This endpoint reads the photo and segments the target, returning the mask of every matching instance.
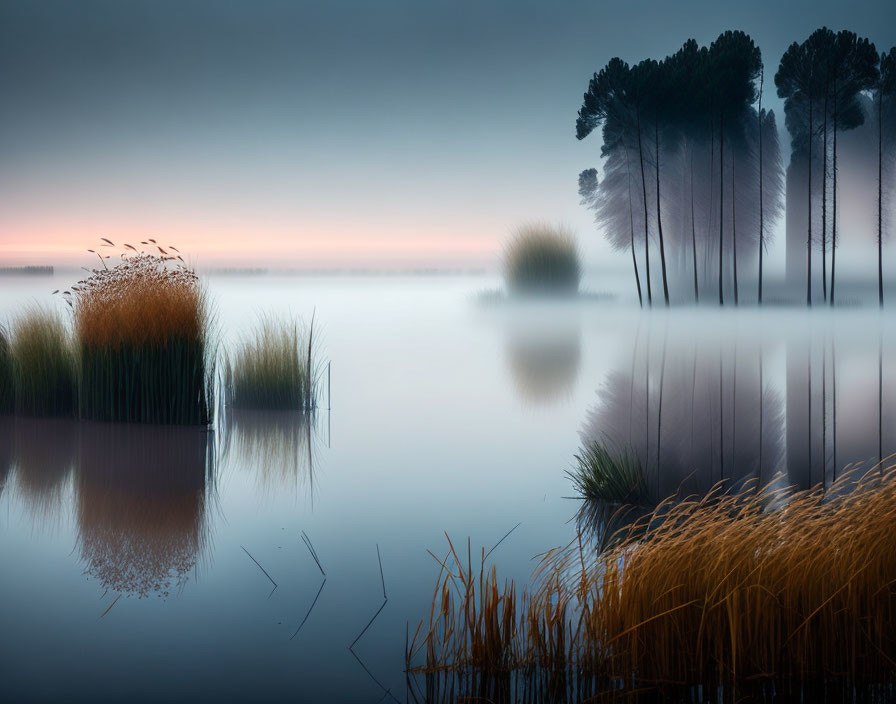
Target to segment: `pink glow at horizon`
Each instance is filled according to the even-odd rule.
[[[93,256],[86,250],[99,248],[101,236],[111,239],[117,247],[104,249],[103,253],[115,255],[124,250],[125,242],[141,248],[140,242],[152,238],[163,246],[175,245],[191,263],[202,265],[280,266],[285,268],[383,266],[418,266],[479,267],[492,265],[498,260],[501,234],[458,235],[443,229],[428,227],[426,237],[420,237],[416,231],[397,231],[393,228],[381,233],[371,229],[351,231],[320,228],[279,227],[243,228],[232,224],[228,227],[126,227],[116,224],[67,227],[38,223],[24,223],[14,229],[0,222],[0,265],[88,265]]]

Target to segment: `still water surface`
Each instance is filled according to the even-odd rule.
[[[438,566],[426,550],[445,553],[445,535],[489,549],[518,524],[491,556],[502,575],[525,581],[537,553],[574,538],[576,504],[566,474],[582,441],[599,438],[638,454],[657,493],[703,490],[715,482],[753,476],[802,484],[830,481],[851,461],[872,464],[896,450],[896,400],[890,327],[874,308],[806,312],[779,308],[719,312],[713,309],[644,312],[615,301],[477,307],[472,294],[495,283],[484,278],[220,278],[210,279],[223,344],[246,333],[261,310],[317,316],[324,357],[332,361],[332,384],[316,417],[248,412],[222,414],[212,429],[145,427],[0,417],[0,691],[7,700],[251,700],[372,701],[405,698],[404,653],[406,627],[426,617]],[[34,298],[50,302],[49,292],[71,282],[57,278],[1,280],[0,315],[7,317]],[[385,607],[350,649],[385,600]]]

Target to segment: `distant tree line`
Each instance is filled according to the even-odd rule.
[[[0,267],[0,275],[36,275],[41,276],[52,275],[54,272],[54,266],[41,266],[29,265],[27,266],[4,266]]]
[[[764,258],[773,225],[784,213],[784,169],[774,112],[761,107],[765,70],[760,50],[744,31],[725,31],[707,49],[691,38],[674,54],[660,61],[646,59],[632,66],[616,57],[591,78],[575,123],[578,140],[601,128],[603,170],[588,169],[579,174],[579,194],[615,249],[630,251],[639,302],[652,305],[655,295],[651,267],[659,263],[664,305],[670,305],[670,280],[692,291],[694,302],[701,297],[738,304],[743,294],[743,267],[756,271],[756,299],[762,304]],[[896,138],[893,109],[896,92],[896,48],[879,56],[873,44],[849,31],[836,32],[823,28],[786,50],[773,81],[785,103],[785,124],[792,138],[791,159],[803,157],[810,166],[822,155],[821,203],[808,170],[807,303],[812,305],[812,248],[821,249],[823,298],[834,305],[837,234],[837,133],[862,125],[867,117],[860,98],[872,96],[878,143],[878,259],[879,299],[883,305],[884,172]],[[813,212],[821,207],[821,233],[813,232]],[[830,294],[828,288],[828,250],[830,254]]]

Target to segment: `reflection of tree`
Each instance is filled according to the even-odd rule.
[[[581,344],[579,328],[546,329],[542,326],[538,331],[513,330],[508,336],[507,351],[507,360],[518,389],[524,398],[534,403],[545,403],[555,400],[571,390],[578,376],[581,360]]]
[[[767,481],[780,469],[783,457],[783,409],[779,394],[760,385],[758,354],[738,354],[736,349],[691,345],[651,350],[647,358],[634,359],[631,368],[610,373],[599,393],[600,402],[589,411],[580,434],[584,443],[599,440],[616,452],[628,451],[637,457],[645,470],[650,491],[661,498],[677,492],[704,492],[720,480],[736,481],[752,476]]]
[[[888,370],[893,368],[891,346],[878,330],[878,339],[870,344],[867,339],[843,334],[837,335],[795,336],[787,340],[786,354],[787,374],[787,463],[791,482],[802,487],[834,480],[848,467],[861,466],[868,469],[887,459],[896,449],[896,433],[892,420],[896,415],[896,385]]]
[[[142,597],[152,595],[167,596],[172,588],[183,587],[207,543],[206,503],[212,460],[211,448],[206,430],[186,427],[85,423],[81,425],[77,509],[81,552],[88,574],[98,579],[105,588]]]
[[[62,495],[72,468],[73,455],[77,440],[77,423],[69,419],[57,419],[17,417],[12,422],[13,447],[16,483],[19,494],[29,505],[33,515],[48,519],[57,513],[62,501]]]
[[[223,456],[227,457],[229,464],[252,469],[260,486],[274,494],[288,489],[296,493],[302,488],[306,490],[313,496],[314,482],[314,438],[315,416],[306,413],[290,411],[271,411],[227,408],[226,412]]]

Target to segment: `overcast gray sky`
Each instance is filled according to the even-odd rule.
[[[852,29],[885,49],[896,44],[896,2],[886,0],[729,3],[712,0],[668,2],[587,2],[352,0],[317,2],[189,0],[41,2],[0,0],[0,261],[63,259],[92,245],[100,235],[124,240],[155,236],[189,250],[207,262],[283,263],[293,265],[489,264],[507,231],[523,220],[544,219],[567,222],[578,230],[590,266],[615,262],[577,198],[576,181],[580,169],[598,165],[599,139],[576,142],[573,123],[590,75],[617,54],[629,62],[671,54],[690,36],[707,45],[724,29],[743,29],[755,38],[771,71],[788,45],[820,26]],[[779,109],[772,81],[766,81],[765,103]]]

